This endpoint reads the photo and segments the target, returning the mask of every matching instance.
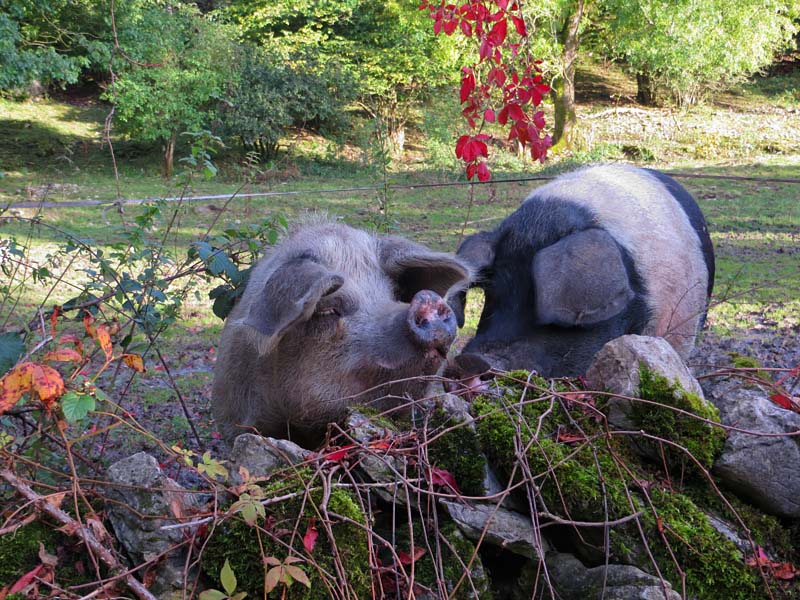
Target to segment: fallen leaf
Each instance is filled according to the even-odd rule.
[[[30,585],[35,582],[37,577],[45,567],[45,564],[41,564],[36,567],[24,575],[18,580],[14,584],[9,591],[9,594],[19,593]]]
[[[430,480],[431,484],[449,487],[460,495],[460,491],[453,475],[447,470],[436,468],[431,468],[430,473]]]
[[[787,396],[782,394],[773,394],[768,397],[774,402],[774,403],[783,408],[788,410],[792,410],[792,403],[791,399]]]
[[[419,547],[413,547],[411,553],[407,553],[403,551],[398,551],[398,559],[401,564],[406,565],[410,565],[415,562],[425,554],[426,552],[425,548]]]
[[[336,462],[340,462],[347,456],[350,451],[356,447],[354,444],[349,444],[341,448],[329,453],[324,455],[324,460],[329,461]]]
[[[794,579],[799,573],[792,563],[785,562],[783,563],[772,563],[772,572],[773,576],[779,579],[788,580]]]
[[[318,532],[315,526],[313,517],[309,522],[306,532],[303,538],[303,544],[306,551],[310,554],[312,553],[316,544],[318,536]]]
[[[46,502],[55,508],[59,508],[63,502],[64,498],[68,495],[68,491],[63,491],[55,493],[46,496]]]

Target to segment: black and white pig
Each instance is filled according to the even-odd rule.
[[[348,404],[371,404],[381,409],[424,395],[428,383],[419,376],[436,374],[456,334],[456,318],[443,298],[454,285],[466,284],[470,275],[467,267],[451,254],[433,252],[424,247],[398,237],[378,237],[342,224],[319,219],[300,227],[255,266],[241,300],[228,318],[222,333],[214,376],[212,396],[213,413],[221,433],[229,441],[242,432],[256,430],[267,436],[290,439],[309,448],[321,441],[328,424],[339,420]]]
[[[499,369],[532,368],[547,377],[584,374],[595,354],[608,340],[630,333],[664,337],[686,359],[703,324],[714,279],[714,253],[704,217],[690,194],[676,180],[656,171],[621,165],[603,165],[584,168],[561,176],[533,191],[518,209],[493,230],[466,237],[456,254],[478,273],[473,284],[485,290],[485,303],[475,336],[465,347],[464,356]],[[449,299],[462,326],[465,295],[463,290]]]

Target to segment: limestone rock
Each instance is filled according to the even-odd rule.
[[[683,389],[700,397],[704,398],[702,389],[678,354],[664,338],[633,335],[625,335],[608,342],[597,354],[593,363],[586,373],[586,381],[590,389],[625,396],[638,396],[640,381],[640,369],[642,365],[650,371],[664,377],[670,382],[677,381]],[[630,417],[631,402],[621,398],[610,398],[608,406],[609,422],[620,429],[636,428]]]
[[[751,433],[733,430],[729,431],[722,454],[714,466],[714,472],[725,485],[766,512],[785,518],[800,518],[800,439],[796,436],[775,435],[800,431],[800,415],[780,407],[770,400],[767,392],[735,378],[723,378],[716,381],[710,381],[706,386],[709,398],[719,409],[722,423]]]
[[[162,529],[163,526],[175,524],[177,515],[190,515],[195,503],[193,496],[164,474],[154,457],[141,452],[110,465],[107,475],[110,485],[106,492],[112,501],[107,504],[108,516],[117,537],[133,561],[137,564],[162,554],[184,541],[183,532],[179,529]],[[185,572],[186,555],[184,550],[173,550],[155,566],[156,576],[149,591],[161,598],[171,598],[174,592],[184,589],[194,576],[193,571]]]
[[[603,565],[587,569],[574,555],[553,552],[547,555],[546,562],[551,580],[555,589],[563,600],[680,600],[680,594],[673,590],[669,583],[629,565]]]

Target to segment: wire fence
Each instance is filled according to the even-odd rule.
[[[5,210],[40,208],[57,208],[97,206],[104,207],[119,205],[138,205],[156,201],[177,202],[197,202],[235,198],[239,199],[290,196],[299,196],[313,194],[331,194],[355,192],[375,192],[385,190],[404,190],[510,184],[553,180],[555,175],[492,180],[483,182],[458,181],[433,183],[418,183],[382,185],[358,186],[339,188],[272,191],[240,193],[236,191],[226,194],[204,195],[193,195],[151,198],[107,200],[79,200],[49,201],[44,200],[10,203],[5,206]],[[666,172],[666,174],[679,179],[696,179],[741,181],[765,183],[800,184],[800,178],[762,177]]]

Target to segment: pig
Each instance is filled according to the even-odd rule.
[[[464,347],[464,354],[475,355],[470,362],[505,370],[525,368],[549,377],[582,375],[605,342],[627,333],[664,337],[686,360],[705,318],[714,278],[714,254],[705,219],[691,195],[677,181],[658,171],[622,165],[596,165],[565,174],[534,190],[514,213],[493,230],[477,233],[464,239],[456,254],[477,273],[472,284],[485,290],[485,303],[474,338]],[[466,290],[455,291],[449,300],[462,327]],[[458,373],[465,380],[477,374]]]
[[[289,439],[309,449],[322,442],[328,424],[339,420],[350,403],[367,404],[383,410],[422,396],[430,382],[421,377],[437,373],[457,332],[456,317],[443,298],[454,286],[464,285],[471,279],[468,267],[451,254],[439,253],[398,237],[378,236],[323,218],[310,218],[255,265],[242,297],[226,321],[219,346],[212,391],[212,410],[221,435],[230,442],[240,433],[257,431],[266,436]]]

